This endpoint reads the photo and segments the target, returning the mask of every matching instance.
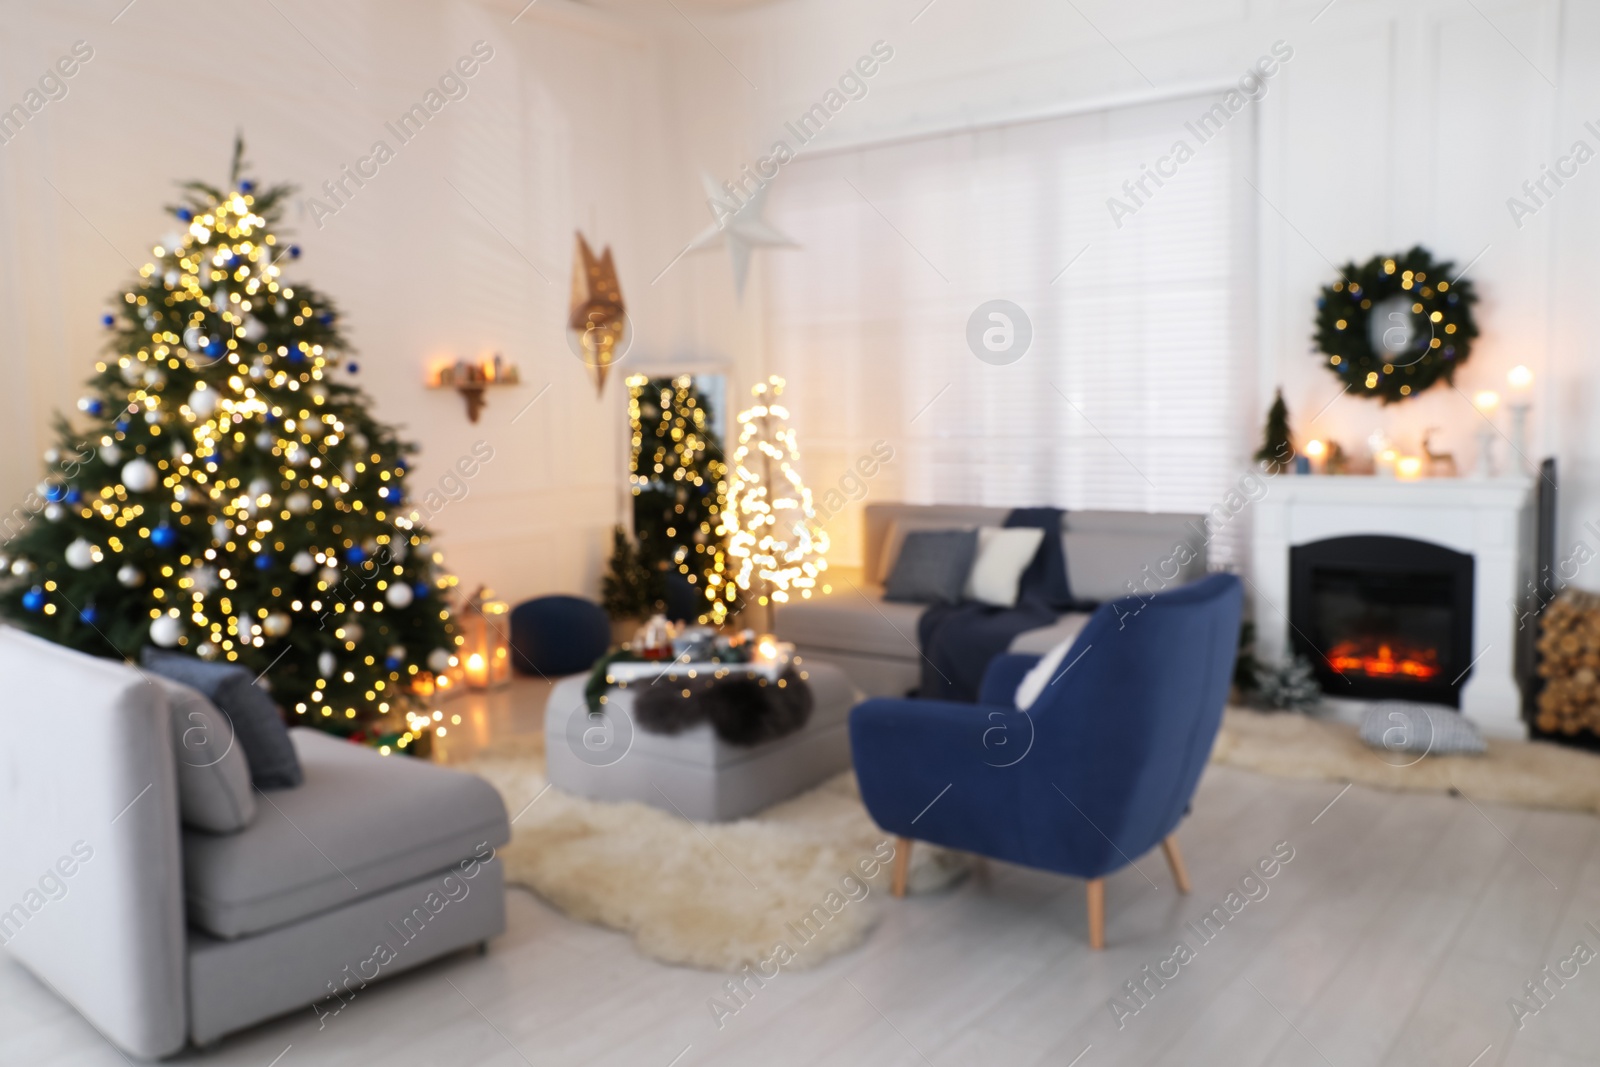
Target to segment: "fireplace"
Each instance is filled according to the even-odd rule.
[[[1462,687],[1470,673],[1474,584],[1474,557],[1435,544],[1403,537],[1369,535],[1336,537],[1290,548],[1290,619],[1292,647],[1311,661],[1321,686],[1328,695],[1358,699],[1408,699],[1460,708]]]

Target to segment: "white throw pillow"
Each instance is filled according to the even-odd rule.
[[[1061,671],[1061,665],[1077,638],[1076,634],[1056,645],[1040,659],[1038,663],[1024,675],[1016,690],[1014,701],[1018,710],[1028,710],[1042,695]]]
[[[228,719],[204,695],[189,686],[146,672],[146,677],[166,691],[170,712],[170,726],[175,756],[181,819],[190,828],[223,834],[237,832],[250,824],[256,812],[248,764]]]
[[[1035,527],[1004,528],[980,527],[978,553],[968,577],[964,592],[966,599],[1000,607],[1015,607],[1018,598],[1020,578],[1036,556],[1044,536],[1043,529]]]

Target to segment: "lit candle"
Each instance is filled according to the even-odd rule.
[[[1519,365],[1508,371],[1507,380],[1514,393],[1525,393],[1531,388],[1534,377],[1533,373],[1526,365]]]
[[[489,681],[487,663],[482,653],[473,652],[467,658],[465,664],[466,679],[469,685],[474,688],[486,688]]]
[[[1397,477],[1403,480],[1415,480],[1421,476],[1422,466],[1422,457],[1411,455],[1404,455],[1397,459],[1395,468]]]
[[[1492,390],[1484,390],[1477,393],[1473,401],[1476,408],[1486,416],[1491,415],[1499,405],[1500,397],[1498,393]]]
[[[1306,442],[1302,451],[1310,461],[1314,472],[1319,472],[1323,469],[1327,450],[1325,443],[1317,439],[1313,439]]]

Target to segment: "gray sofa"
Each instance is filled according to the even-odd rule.
[[[832,592],[779,606],[774,624],[779,637],[794,643],[800,655],[837,665],[855,685],[871,696],[901,696],[917,686],[921,669],[916,627],[925,605],[884,601],[882,586],[907,531],[1002,525],[1011,509],[979,506],[879,503],[864,508],[863,561],[859,568],[830,568],[825,577]],[[1135,592],[1146,595],[1203,577],[1207,569],[1205,522],[1203,515],[1099,511],[1066,512],[1063,539],[1072,591],[1080,597],[1106,601]],[[1052,626],[1021,633],[1010,646],[1013,652],[1042,653],[1079,631],[1090,616],[1067,613]]]
[[[159,1058],[289,1011],[331,1012],[370,982],[497,935],[504,927],[503,880],[495,849],[510,838],[505,810],[497,793],[483,780],[405,757],[387,757],[303,727],[289,731],[305,775],[299,788],[255,792],[256,812],[247,826],[229,835],[200,832],[180,823],[179,777],[166,689],[131,666],[95,659],[4,627],[0,632],[0,674],[7,684],[0,715],[0,931],[5,950],[84,1015],[106,1038],[132,1057]]]

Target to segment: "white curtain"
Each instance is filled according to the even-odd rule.
[[[1216,96],[1191,96],[1068,116],[877,144],[797,160],[784,167],[771,188],[769,218],[803,250],[766,253],[767,348],[773,370],[786,376],[808,480],[822,493],[837,483],[875,441],[887,441],[896,453],[864,490],[870,500],[1158,511],[1203,511],[1222,498],[1248,451],[1253,428],[1246,425],[1252,336],[1253,119],[1248,105],[1202,143],[1194,125]],[[979,305],[997,298],[1018,304],[1031,322],[1033,338],[1025,355],[1007,366],[982,362],[968,345],[968,319]],[[854,543],[852,516],[829,524],[845,547]],[[1147,165],[1172,175],[1136,186]],[[1180,164],[1172,153],[1181,140],[1193,154]],[[1131,211],[1113,219],[1111,196]]]

